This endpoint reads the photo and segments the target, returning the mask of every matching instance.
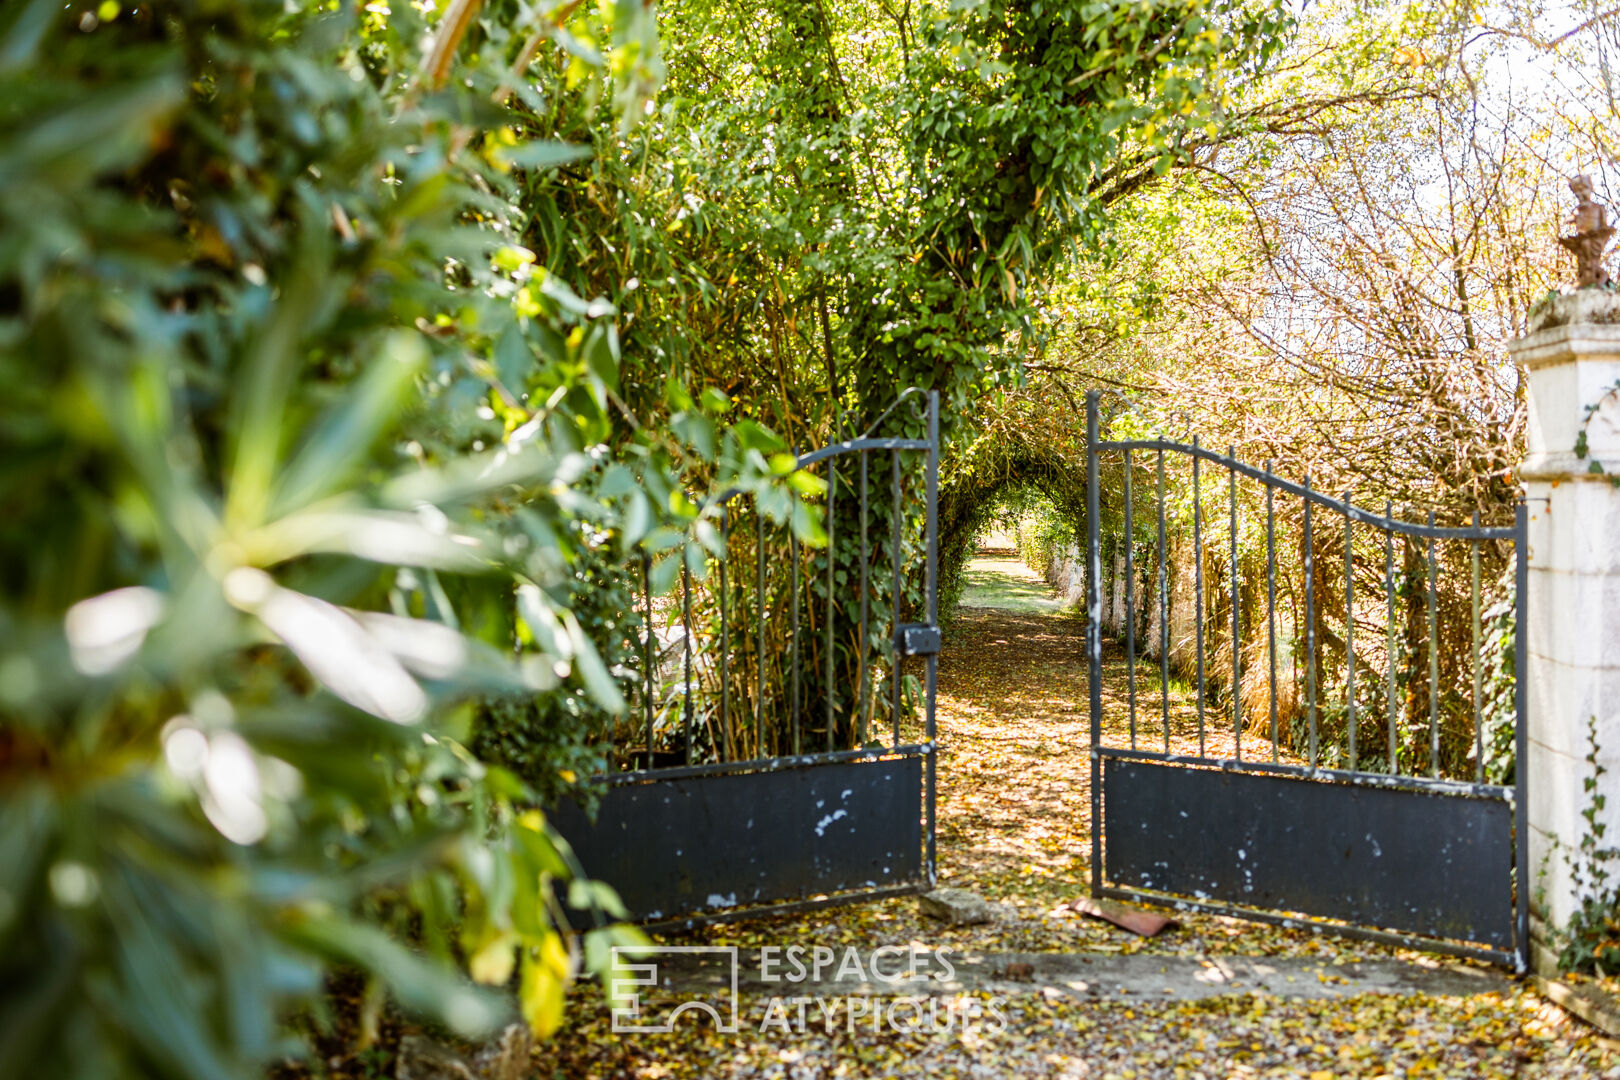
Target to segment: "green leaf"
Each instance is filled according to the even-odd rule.
[[[440,1021],[461,1037],[472,1038],[488,1033],[508,1015],[499,995],[473,988],[448,965],[432,962],[398,943],[375,926],[338,916],[292,922],[285,932],[288,939],[329,956],[354,965],[379,977],[405,1009]]]
[[[788,474],[788,484],[801,495],[807,497],[816,497],[825,494],[828,488],[827,480],[802,469]]]
[[[589,147],[554,141],[530,141],[517,146],[500,149],[497,154],[499,161],[509,166],[538,170],[551,169],[591,157],[594,151]]]
[[[530,444],[512,449],[507,448],[459,458],[443,466],[406,472],[385,485],[382,491],[382,499],[391,505],[415,508],[425,504],[442,508],[516,485],[537,485],[561,477],[564,464],[543,448]]]
[[[746,451],[754,451],[764,454],[774,454],[782,451],[783,443],[781,438],[768,428],[752,420],[742,420],[730,427],[731,434],[735,437],[740,448]]]
[[[308,221],[308,210],[300,232],[304,237],[286,286],[268,323],[260,330],[248,353],[241,391],[235,396],[231,425],[229,485],[226,500],[226,522],[235,527],[251,527],[265,521],[271,493],[280,468],[287,423],[302,355],[299,343],[317,326],[316,314],[332,288],[331,245],[328,232]]]
[[[670,418],[670,425],[679,437],[683,440],[706,461],[712,461],[715,455],[716,439],[716,429],[712,420],[699,412],[683,412]]]
[[[478,573],[494,568],[490,552],[479,539],[462,533],[448,532],[420,516],[396,511],[357,509],[317,509],[288,516],[244,535],[240,545],[250,564],[266,567],[309,555],[340,553],[388,565],[426,567],[466,573]]]
[[[653,522],[653,510],[650,502],[640,490],[634,490],[627,501],[622,526],[622,541],[625,549],[629,550],[648,534]]]
[[[617,683],[611,676],[602,662],[594,644],[584,633],[573,611],[565,611],[562,619],[573,648],[575,664],[588,692],[600,708],[617,715],[626,711],[627,706]]]
[[[0,10],[0,72],[8,72],[21,66],[29,60],[54,19],[62,9],[58,0],[20,0]]]
[[[46,114],[36,108],[29,123],[0,143],[0,185],[11,186],[26,183],[67,192],[81,185],[85,179],[128,169],[139,161],[185,101],[186,85],[176,73],[163,73],[138,82],[123,81],[95,91],[86,87],[67,101],[68,106]],[[0,63],[11,66],[13,58],[36,39],[38,11],[22,11],[0,46]]]
[[[389,423],[395,420],[405,403],[407,393],[426,364],[427,353],[419,335],[402,331],[389,335],[374,363],[314,430],[277,480],[271,516],[278,516],[341,488],[350,481],[361,458],[371,450]]]
[[[578,910],[599,909],[612,918],[628,918],[628,913],[616,892],[611,886],[604,882],[576,878],[570,882],[568,897],[569,905]]]
[[[654,561],[649,574],[650,586],[654,594],[660,596],[667,595],[673,588],[680,575],[682,560],[680,555],[668,555]]]
[[[794,532],[801,540],[814,546],[825,546],[827,538],[819,510],[806,503],[795,502],[792,511],[792,527]]]

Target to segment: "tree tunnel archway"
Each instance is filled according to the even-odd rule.
[[[1058,442],[1048,441],[1043,445],[1033,439],[993,432],[976,440],[961,457],[947,463],[939,499],[939,546],[942,618],[949,620],[961,593],[964,567],[973,550],[975,539],[995,509],[1019,489],[1027,489],[1048,500],[1073,527],[1076,543],[1085,535],[1085,473],[1083,445],[1075,455]]]

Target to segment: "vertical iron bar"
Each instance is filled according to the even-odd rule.
[[[1238,527],[1235,446],[1229,445],[1230,568],[1232,676],[1231,686],[1236,760],[1242,762],[1241,642],[1240,633],[1240,596],[1238,566]]]
[[[756,530],[756,604],[758,621],[757,632],[755,724],[756,751],[761,756],[766,755],[764,714],[765,698],[764,686],[766,657],[766,631],[765,544],[764,516],[755,503]]]
[[[1306,700],[1308,725],[1309,765],[1314,768],[1318,761],[1318,739],[1315,660],[1314,549],[1313,541],[1310,479],[1308,475],[1302,480],[1305,493],[1303,497],[1303,562],[1306,632],[1305,663]]]
[[[1480,543],[1477,538],[1470,541],[1472,571],[1471,594],[1472,619],[1471,624],[1472,635],[1473,703],[1475,738],[1476,782],[1483,784],[1485,779],[1483,756],[1481,693],[1481,584]],[[1480,513],[1475,509],[1473,516],[1473,528],[1480,529]]]
[[[892,617],[890,631],[891,654],[891,717],[893,728],[893,745],[898,746],[901,742],[902,673],[898,636],[900,624],[903,577],[901,563],[901,484],[900,451],[894,449],[891,453],[892,473],[891,545],[892,584]]]
[[[1091,841],[1090,864],[1091,894],[1099,897],[1102,887],[1102,800],[1100,766],[1101,715],[1102,711],[1101,678],[1100,504],[1098,474],[1098,391],[1089,391],[1086,396],[1087,472],[1086,514],[1087,518],[1086,588],[1087,598],[1086,644],[1088,661],[1090,718],[1090,823]],[[1162,469],[1162,449],[1159,453],[1161,486],[1160,516],[1161,539],[1163,534]]]
[[[646,736],[646,757],[644,768],[653,769],[654,727],[653,678],[653,648],[654,634],[652,600],[650,585],[650,556],[642,554],[642,579],[645,609],[645,635],[643,649],[644,679],[644,716]]]
[[[1432,777],[1439,777],[1438,669],[1437,626],[1437,575],[1434,538],[1430,536],[1427,541],[1428,599],[1428,640],[1429,674],[1430,748],[1431,752],[1430,771]],[[1431,529],[1435,523],[1435,513],[1430,510],[1426,519]]]
[[[869,568],[868,489],[868,451],[862,450],[860,455],[860,609],[857,647],[858,711],[857,746],[864,746],[868,740],[869,698],[867,654],[869,647],[868,625],[869,615]]]
[[[1205,695],[1206,687],[1204,653],[1204,601],[1201,529],[1202,525],[1199,444],[1198,436],[1193,435],[1192,473],[1194,504],[1195,615],[1195,657],[1197,684],[1196,708],[1200,757],[1205,756],[1206,748],[1205,725]]]
[[[800,726],[800,656],[799,623],[800,619],[799,576],[799,553],[797,537],[793,530],[791,516],[788,524],[790,555],[791,602],[790,628],[791,632],[790,661],[790,729],[792,741],[792,753],[797,755],[802,753]]]
[[[1134,581],[1133,558],[1134,534],[1131,450],[1127,448],[1123,451],[1124,471],[1125,592],[1126,618],[1126,653],[1128,677],[1128,706],[1130,745],[1132,750],[1137,749],[1136,712],[1136,693],[1134,623]]]
[[[1527,781],[1529,771],[1527,705],[1528,628],[1527,617],[1528,583],[1528,504],[1522,499],[1516,504],[1514,545],[1515,559],[1515,738],[1515,829],[1517,845],[1516,869],[1517,931],[1515,936],[1518,948],[1517,969],[1521,975],[1529,969],[1529,865]]]
[[[721,635],[721,697],[720,714],[723,760],[734,760],[734,750],[729,711],[730,684],[729,671],[728,577],[730,516],[728,507],[722,506],[720,515],[723,552],[718,561],[719,612]]]
[[[1385,582],[1387,613],[1387,670],[1386,675],[1388,742],[1388,771],[1392,776],[1398,773],[1397,697],[1396,684],[1396,616],[1393,571],[1393,504],[1386,499],[1385,528]]]
[[[691,598],[690,568],[686,548],[682,548],[682,620],[684,651],[684,685],[683,724],[686,764],[691,765],[694,761],[693,725],[692,661]]]
[[[1273,763],[1278,760],[1277,658],[1275,613],[1276,609],[1274,495],[1272,483],[1273,462],[1268,460],[1265,466],[1266,477],[1267,551],[1267,606],[1269,673],[1269,719]]]
[[[1163,744],[1165,753],[1169,753],[1170,746],[1169,731],[1169,602],[1167,568],[1167,547],[1166,540],[1164,452],[1162,448],[1157,451],[1159,579],[1161,658],[1161,699]]]
[[[929,393],[928,437],[929,442],[926,481],[927,609],[929,626],[938,626],[938,534],[937,509],[939,470],[939,392],[932,389]],[[937,763],[935,702],[937,686],[938,654],[930,653],[926,659],[926,737],[928,748],[926,787],[926,862],[928,882],[932,888],[937,882],[936,843],[936,783]]]
[[[836,455],[827,459],[827,501],[826,622],[824,630],[824,711],[826,727],[826,748],[829,752],[835,750],[835,659],[834,654],[835,636],[834,631],[836,586],[835,501],[837,478],[835,464],[837,460]]]
[[[1346,700],[1347,704],[1348,746],[1349,769],[1354,772],[1357,768],[1358,750],[1355,688],[1354,621],[1353,544],[1353,519],[1350,507],[1351,492],[1346,491],[1344,497],[1346,506],[1345,525],[1345,600],[1346,604],[1345,633],[1347,676]]]

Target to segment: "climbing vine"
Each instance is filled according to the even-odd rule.
[[[1586,802],[1581,814],[1586,826],[1573,852],[1563,851],[1571,876],[1574,893],[1581,898],[1581,907],[1573,914],[1568,927],[1556,932],[1563,942],[1558,958],[1561,971],[1597,971],[1611,975],[1620,969],[1620,888],[1614,867],[1620,856],[1620,849],[1603,843],[1607,825],[1602,818],[1608,798],[1599,788],[1602,776],[1608,771],[1598,759],[1595,716],[1589,718],[1587,763],[1591,773],[1582,779]]]
[[[1589,456],[1588,434],[1591,422],[1606,403],[1612,400],[1620,400],[1620,379],[1594,401],[1584,408],[1573,448],[1575,454],[1578,459],[1585,460]],[[1596,475],[1605,475],[1606,471],[1600,461],[1594,458],[1588,463],[1588,473]],[[1612,486],[1620,487],[1620,476],[1610,475],[1606,477]]]

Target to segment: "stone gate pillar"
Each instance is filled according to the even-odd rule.
[[[1584,899],[1571,861],[1581,859],[1580,841],[1589,830],[1583,813],[1593,802],[1584,782],[1592,777],[1593,723],[1597,762],[1606,770],[1597,787],[1608,803],[1599,817],[1608,827],[1598,846],[1620,848],[1620,489],[1611,481],[1620,481],[1620,294],[1599,286],[1559,296],[1534,315],[1531,332],[1508,346],[1511,357],[1528,375],[1527,455],[1519,470],[1528,497],[1528,634],[1527,683],[1528,777],[1529,871],[1533,917],[1533,966],[1543,975],[1555,970],[1559,934]]]

